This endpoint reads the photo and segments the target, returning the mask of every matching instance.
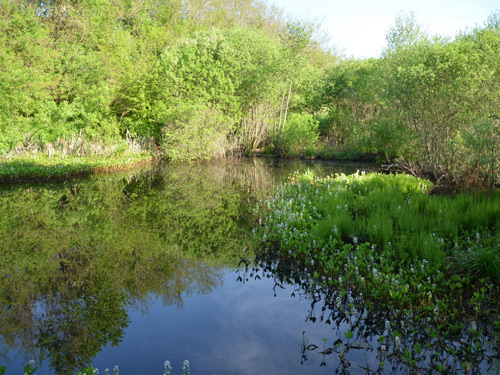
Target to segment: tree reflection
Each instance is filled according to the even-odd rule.
[[[234,262],[251,215],[251,202],[257,198],[247,192],[265,194],[273,185],[265,166],[249,164],[245,167],[229,163],[223,166],[217,164],[166,167],[131,175],[101,177],[91,181],[67,185],[18,188],[0,192],[0,236],[3,242],[0,251],[0,327],[2,354],[16,348],[27,358],[38,358],[49,361],[56,373],[67,374],[88,365],[102,348],[119,343],[129,322],[127,310],[132,305],[146,308],[151,296],[160,297],[166,305],[182,305],[185,296],[195,293],[208,293],[221,284],[222,276],[221,265]]]
[[[129,321],[126,309],[126,300],[124,294],[104,287],[93,287],[89,285],[84,285],[76,290],[71,286],[55,295],[47,296],[37,303],[37,317],[34,327],[35,339],[34,343],[40,352],[40,359],[50,358],[51,366],[59,373],[71,373],[88,365],[91,359],[106,345],[117,345],[122,339],[123,331],[128,325]]]
[[[0,358],[16,348],[26,359],[39,358],[47,360],[58,374],[66,374],[89,364],[95,355],[107,345],[118,345],[129,322],[128,309],[132,306],[146,309],[151,296],[161,298],[165,305],[182,305],[185,297],[194,293],[208,293],[221,284],[222,276],[221,265],[235,265],[246,236],[245,228],[251,228],[253,203],[269,194],[278,182],[296,169],[310,168],[303,164],[295,164],[284,170],[271,159],[249,159],[243,162],[227,160],[222,163],[156,166],[152,169],[134,174],[106,176],[70,184],[4,188],[0,193],[0,309]],[[340,166],[318,167],[322,174],[332,173]]]

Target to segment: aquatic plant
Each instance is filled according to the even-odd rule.
[[[500,285],[500,194],[459,194],[453,198],[428,194],[432,186],[430,182],[406,175],[358,174],[350,176],[338,175],[320,179],[310,175],[297,175],[278,189],[274,195],[256,207],[258,224],[252,233],[255,244],[255,266],[269,272],[279,282],[295,283],[299,289],[308,292],[315,304],[322,298],[332,315],[320,314],[323,321],[352,322],[348,339],[356,332],[361,337],[359,322],[352,326],[353,319],[360,321],[367,319],[373,324],[384,319],[388,321],[390,329],[379,331],[381,352],[391,349],[391,354],[413,369],[431,360],[433,370],[446,370],[446,363],[434,364],[433,350],[444,342],[458,347],[455,358],[462,356],[464,361],[473,353],[490,350],[499,337],[500,316],[498,316]],[[427,347],[419,349],[421,355],[412,354],[416,344]],[[370,318],[373,311],[380,312],[378,319]]]
[[[99,369],[94,367],[91,365],[78,372],[76,372],[75,375],[99,375]],[[30,360],[24,368],[24,375],[36,375],[35,372],[37,368],[34,360]],[[182,375],[190,375],[190,365],[188,360],[183,360],[183,366]],[[164,362],[164,375],[170,375],[172,368],[169,360]],[[119,375],[119,368],[116,364],[113,369],[112,375]],[[7,369],[6,366],[0,366],[0,375],[4,375]],[[111,374],[109,368],[106,368],[104,372],[105,375]]]
[[[478,241],[483,241],[500,226],[500,195],[460,194],[454,197],[434,196],[427,194],[432,186],[431,182],[406,175],[386,175],[374,173],[370,174],[341,175],[320,179],[306,175],[296,176],[258,209],[259,224],[254,238],[266,246],[272,245],[291,253],[298,257],[337,243],[342,246],[347,245],[369,244],[393,259],[404,262],[414,259],[424,259],[439,267],[453,256],[466,249],[458,244],[465,234],[486,230],[486,235]],[[489,241],[491,247],[494,241]]]
[[[8,157],[0,156],[0,183],[20,181],[48,181],[67,180],[72,178],[116,171],[123,171],[140,165],[149,164],[151,161],[151,153],[131,153],[129,154],[105,155],[90,156],[82,157],[73,155],[67,156],[57,156],[49,157],[46,155],[39,155],[35,157],[30,155],[13,155]]]

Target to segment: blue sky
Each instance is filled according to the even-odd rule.
[[[323,30],[330,36],[330,45],[346,55],[357,58],[378,57],[385,44],[385,37],[387,32],[394,23],[396,16],[401,12],[414,12],[418,22],[432,35],[437,34],[443,36],[454,37],[458,31],[483,24],[491,13],[500,9],[500,0],[382,0],[268,0],[268,4],[273,4],[285,10],[286,14],[293,18],[308,19],[318,21],[323,25]]]

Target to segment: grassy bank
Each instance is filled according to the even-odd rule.
[[[151,163],[153,156],[150,141],[139,142],[131,139],[117,141],[112,143],[90,142],[81,137],[69,139],[43,145],[37,144],[31,144],[27,147],[17,148],[5,154],[0,156],[0,183],[25,182],[40,182],[61,181],[98,174],[115,172],[127,170]]]
[[[82,157],[73,155],[64,157],[58,156],[54,157],[25,155],[13,157],[0,157],[0,183],[19,182],[39,182],[60,181],[97,174],[123,171],[140,166],[150,164],[152,157],[150,153],[141,153],[137,154],[89,156]]]

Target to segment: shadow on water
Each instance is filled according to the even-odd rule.
[[[181,307],[193,296],[210,294],[222,285],[224,278],[223,267],[235,267],[240,249],[244,247],[245,237],[252,224],[252,210],[256,201],[268,195],[280,181],[285,181],[293,171],[309,169],[320,176],[346,170],[341,165],[334,163],[287,162],[270,159],[246,159],[239,161],[193,165],[161,166],[134,174],[119,174],[59,184],[5,187],[0,192],[0,301],[0,364],[6,364],[9,373],[16,373],[29,359],[36,358],[49,372],[67,374],[89,365],[104,348],[119,346],[132,322],[130,314],[138,309],[147,312],[153,300],[163,305]],[[355,164],[346,168],[359,169],[363,166]]]

